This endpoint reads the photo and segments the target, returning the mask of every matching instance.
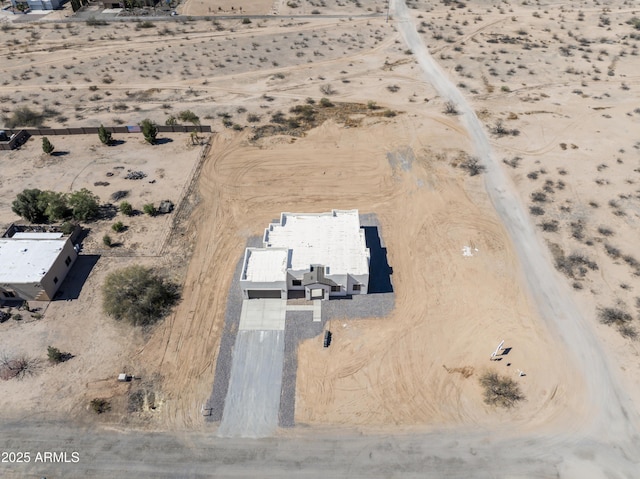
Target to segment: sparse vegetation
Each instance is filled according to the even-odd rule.
[[[35,374],[38,366],[38,361],[24,354],[15,355],[3,354],[0,357],[0,379],[5,380],[16,379],[20,380]]]
[[[460,161],[459,167],[463,169],[468,172],[470,176],[475,176],[480,174],[485,171],[486,167],[480,163],[478,158],[474,156],[469,156],[467,155],[465,159],[461,163]]]
[[[506,376],[501,376],[494,372],[488,372],[480,378],[480,383],[484,390],[484,403],[491,405],[506,408],[510,408],[516,405],[520,401],[524,399],[524,396],[521,392],[519,385],[512,379]]]
[[[144,205],[143,206],[143,212],[148,215],[151,216],[156,216],[157,212],[156,208],[153,203],[149,203]]]
[[[42,191],[38,189],[27,189],[19,193],[12,204],[12,211],[28,221],[35,223],[47,223],[70,218],[80,221],[87,221],[95,219],[99,210],[98,197],[86,189],[67,194],[50,191]]]
[[[131,204],[130,203],[126,201],[122,201],[119,206],[119,211],[123,214],[127,216],[132,216],[133,212],[133,208]]]
[[[111,404],[109,400],[102,398],[96,398],[90,401],[90,406],[91,410],[97,414],[101,414],[107,412],[111,409]]]
[[[179,298],[178,286],[155,273],[152,269],[136,265],[112,272],[107,278],[103,286],[103,306],[106,313],[117,320],[124,320],[135,326],[144,326],[153,324],[166,315]]]
[[[70,359],[74,356],[70,353],[61,351],[57,348],[48,345],[47,352],[48,358],[50,362],[56,364],[68,361]]]
[[[125,230],[126,227],[125,226],[120,220],[112,225],[112,230],[115,232],[119,233]]]

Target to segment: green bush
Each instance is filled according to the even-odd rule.
[[[49,141],[47,137],[43,137],[42,140],[42,148],[44,153],[48,155],[50,155],[55,149],[55,148],[51,142]]]
[[[155,123],[148,119],[144,119],[140,124],[143,135],[146,141],[151,144],[156,144],[157,140],[157,135],[158,131]]]
[[[157,211],[153,203],[148,203],[143,206],[143,212],[149,215],[150,216],[155,216],[157,213]]]
[[[74,356],[67,352],[62,352],[57,348],[48,345],[47,351],[50,362],[57,364],[67,361]]]
[[[107,234],[106,233],[103,237],[103,244],[108,247],[112,247],[113,245],[113,241],[111,237]]]
[[[190,110],[187,110],[179,112],[178,117],[181,121],[185,122],[189,122],[195,125],[199,125],[200,124],[200,120],[198,116]]]
[[[111,132],[107,131],[105,127],[102,125],[100,125],[98,133],[99,138],[102,143],[109,146],[113,143],[112,134]]]
[[[103,286],[103,306],[106,313],[118,320],[124,320],[133,325],[143,326],[153,324],[167,314],[179,298],[178,286],[155,273],[152,269],[138,265],[135,265],[112,272],[108,275]]]
[[[132,205],[128,202],[124,201],[120,203],[119,207],[119,211],[123,214],[127,216],[131,216],[133,213],[133,209]]]
[[[82,221],[87,221],[95,219],[97,217],[99,210],[99,198],[91,192],[85,188],[78,191],[71,193],[68,198],[68,203],[71,210],[71,214],[74,219]]]
[[[120,220],[112,225],[112,230],[119,233],[125,230],[125,226]]]
[[[47,221],[47,218],[45,214],[46,205],[43,205],[41,199],[42,191],[34,188],[35,189],[26,189],[17,195],[15,200],[12,203],[12,211],[29,222],[34,223],[43,223]]]

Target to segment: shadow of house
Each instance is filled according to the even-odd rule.
[[[54,300],[67,300],[78,299],[83,287],[87,280],[91,272],[97,263],[101,255],[79,255],[71,269],[55,295]]]
[[[387,248],[383,247],[380,239],[378,226],[362,226],[365,231],[365,237],[366,245],[370,252],[369,284],[368,289],[368,294],[385,293],[389,293],[393,292],[391,277],[393,270],[388,263],[387,256]]]

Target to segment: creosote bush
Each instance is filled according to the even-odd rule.
[[[506,376],[501,376],[494,372],[486,372],[480,379],[480,383],[484,390],[484,400],[487,404],[505,408],[511,408],[519,401],[524,400],[524,395],[521,393],[519,385],[512,379]]]
[[[106,313],[117,320],[124,320],[135,326],[144,326],[153,324],[166,315],[179,298],[178,285],[156,274],[152,269],[138,265],[135,265],[112,272],[107,278],[103,286],[103,307]]]
[[[100,414],[104,413],[110,410],[111,406],[110,402],[106,399],[102,398],[96,398],[90,401],[90,407],[95,413]]]

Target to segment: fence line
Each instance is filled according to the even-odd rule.
[[[74,128],[30,128],[11,130],[7,129],[3,130],[9,135],[23,131],[32,136],[78,135],[83,134],[98,134],[99,127],[76,127]],[[166,133],[170,132],[183,133],[199,132],[200,133],[212,133],[211,125],[192,125],[188,126],[182,125],[157,125],[157,129],[159,133]],[[136,125],[134,126],[125,126],[105,127],[106,130],[112,133],[118,134],[141,133],[140,127]]]

